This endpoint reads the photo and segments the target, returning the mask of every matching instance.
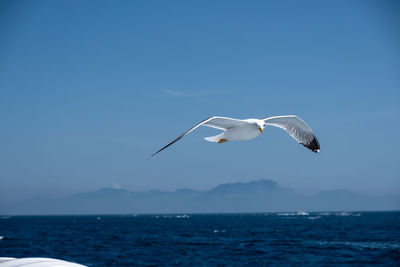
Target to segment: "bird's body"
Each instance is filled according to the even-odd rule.
[[[257,137],[262,133],[259,128],[258,125],[262,125],[265,123],[261,120],[255,119],[245,119],[247,120],[242,120],[243,124],[244,125],[230,127],[220,134],[216,136],[210,137],[206,137],[205,140],[212,142],[219,142],[220,139],[224,139],[228,141],[234,141],[249,140]]]
[[[314,152],[320,152],[320,147],[319,142],[309,126],[304,121],[298,117],[293,115],[289,115],[285,116],[270,117],[263,119],[249,119],[241,120],[232,118],[215,116],[206,119],[196,125],[162,148],[152,155],[153,156],[165,149],[196,129],[201,126],[206,126],[222,130],[223,132],[215,136],[207,137],[204,139],[210,142],[224,143],[230,141],[250,140],[257,137],[264,132],[264,128],[268,125],[278,127],[283,129],[297,141],[305,146]]]

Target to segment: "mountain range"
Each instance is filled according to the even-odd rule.
[[[349,211],[360,210],[365,211],[372,210],[376,211],[383,210],[400,210],[400,197],[391,195],[380,197],[375,197],[359,194],[343,189],[337,190],[323,191],[310,195],[303,195],[291,189],[282,187],[272,180],[260,180],[246,183],[236,183],[222,184],[207,191],[198,191],[190,189],[181,189],[171,192],[155,190],[144,192],[134,192],[123,189],[107,188],[89,192],[76,194],[62,199],[54,199],[38,197],[24,201],[12,206],[0,207],[0,214],[15,215],[13,214],[34,215],[43,214],[50,215],[73,214],[122,214],[165,213],[221,213],[254,212],[313,211]]]

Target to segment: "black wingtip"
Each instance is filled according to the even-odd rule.
[[[304,144],[303,145],[311,150],[316,153],[320,152],[320,146],[319,142],[315,136],[313,136],[313,139],[310,143]]]

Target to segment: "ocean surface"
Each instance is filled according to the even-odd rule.
[[[400,266],[400,212],[330,212],[301,213],[213,214],[198,215],[192,214],[157,215],[89,216],[0,216],[0,257],[51,257],[75,262],[89,266],[169,266],[173,265],[194,266],[253,266],[276,265],[332,265],[341,264],[358,266],[373,265]]]

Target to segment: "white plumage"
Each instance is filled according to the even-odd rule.
[[[320,146],[318,141],[311,128],[300,118],[294,115],[283,116],[269,117],[261,120],[259,119],[247,119],[243,120],[225,117],[220,117],[216,116],[208,118],[199,123],[153,154],[153,156],[165,149],[199,127],[202,126],[206,126],[222,130],[223,132],[215,136],[204,138],[210,142],[214,142],[223,143],[229,141],[248,140],[256,137],[263,133],[266,125],[278,127],[283,129],[297,141],[316,153],[320,151]]]

